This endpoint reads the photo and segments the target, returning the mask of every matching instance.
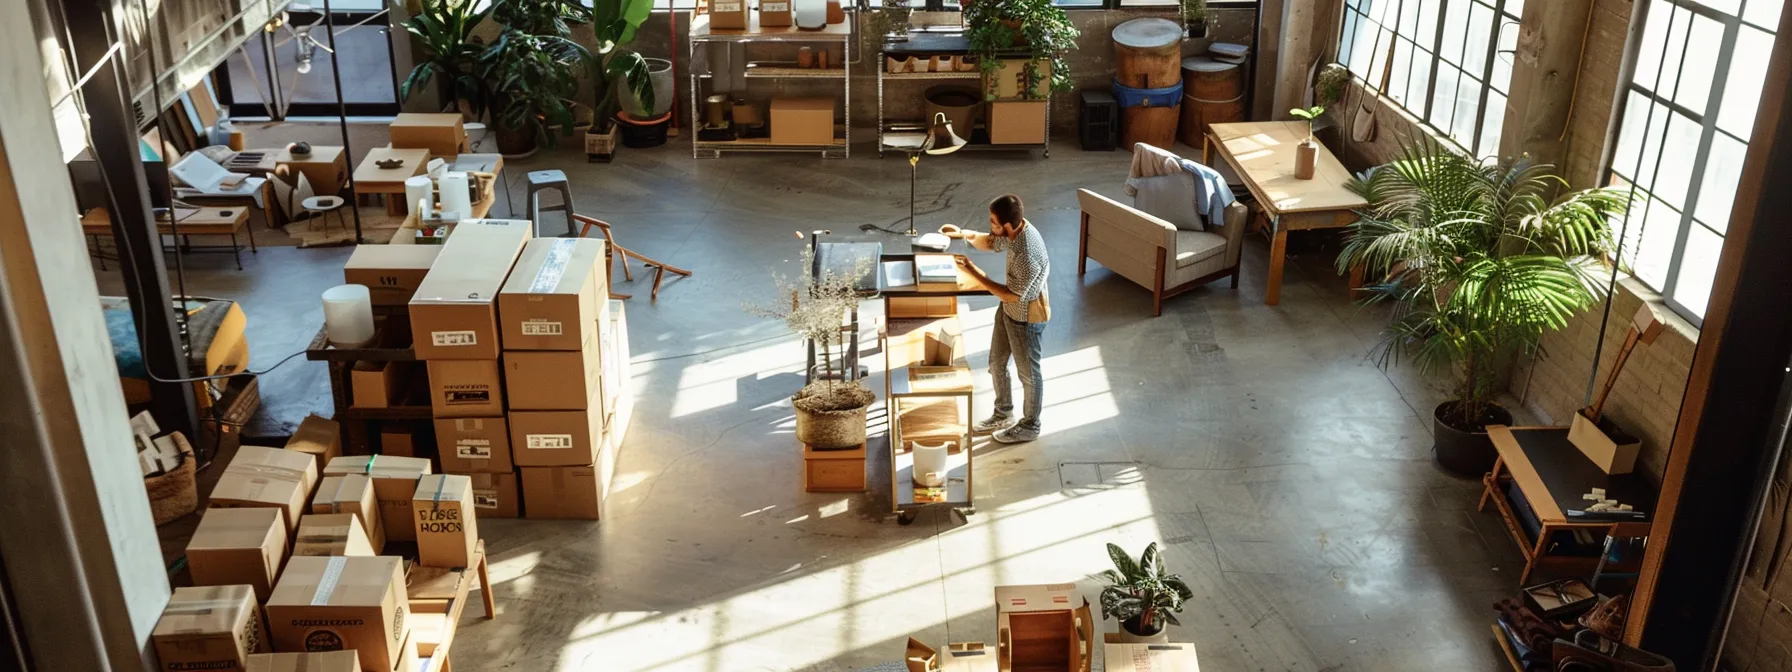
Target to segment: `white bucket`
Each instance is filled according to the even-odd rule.
[[[936,446],[915,442],[913,446],[913,479],[916,484],[926,487],[942,487],[947,479],[947,466],[949,449],[954,443],[946,440]]]
[[[338,347],[361,347],[370,343],[376,334],[369,288],[359,284],[346,284],[330,288],[322,294],[325,327],[330,343]]]

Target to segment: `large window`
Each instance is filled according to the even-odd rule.
[[[1697,325],[1705,312],[1781,10],[1782,0],[1637,0],[1634,11],[1645,12],[1643,34],[1633,44],[1635,71],[1621,99],[1621,124],[1608,175],[1611,185],[1633,190],[1633,201],[1622,230],[1621,260],[1636,277],[1661,292],[1670,307]]]
[[[1513,54],[1524,0],[1347,0],[1338,57],[1357,76],[1377,88],[1386,76],[1385,96],[1442,135],[1478,157],[1497,153],[1511,75]]]

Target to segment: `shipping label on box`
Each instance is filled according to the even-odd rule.
[[[436,418],[482,417],[501,416],[505,410],[499,362],[495,360],[436,360],[427,363],[432,412]]]
[[[500,293],[498,302],[503,347],[506,351],[525,350],[579,350],[596,335],[598,317],[607,298],[606,248],[603,240],[557,238],[532,240],[525,247]]]
[[[375,556],[376,552],[369,541],[367,533],[356,513],[335,513],[331,514],[309,514],[301,518],[299,530],[294,542],[292,556]]]
[[[594,464],[604,430],[604,415],[600,408],[582,411],[517,411],[510,414],[512,462],[519,466],[586,466]]]
[[[718,30],[745,30],[749,24],[749,4],[743,0],[719,0],[710,4],[710,28]]]
[[[302,556],[292,558],[265,607],[274,649],[291,652],[356,650],[362,670],[390,670],[398,666],[409,629],[407,619],[408,606],[401,558],[384,556],[364,557],[326,557]]]
[[[311,512],[317,514],[353,514],[358,517],[368,537],[369,545],[376,554],[383,550],[385,539],[383,520],[379,513],[374,487],[371,478],[360,474],[326,476],[320,483],[317,494],[312,503]]]
[[[505,417],[487,418],[441,418],[434,421],[439,458],[444,472],[460,474],[485,473],[509,473],[513,471],[509,429]]]
[[[288,532],[296,528],[298,517],[303,511],[319,476],[313,457],[304,453],[260,446],[240,446],[236,455],[220,477],[211,495],[210,505],[215,508],[242,507],[265,507],[279,509],[284,515],[284,523]]]
[[[518,518],[521,502],[519,494],[517,476],[513,473],[477,473],[468,475],[471,480],[473,504],[479,518]]]
[[[443,245],[440,253],[409,303],[415,355],[422,360],[495,360],[500,353],[496,304],[497,296],[525,242],[532,236],[533,224],[525,220],[468,220],[458,224]]]
[[[196,670],[240,671],[248,669],[248,658],[255,653],[268,650],[256,596],[248,585],[176,588],[152,632],[152,642],[159,660],[159,669],[165,672]]]
[[[478,541],[477,525],[470,478],[464,475],[438,474],[421,477],[413,496],[419,565],[451,568],[471,566]]]
[[[403,306],[408,304],[443,247],[431,245],[359,245],[346,263],[344,269],[344,281],[348,284],[358,284],[368,287],[372,304],[378,306]]]
[[[786,0],[761,0],[760,5],[760,25],[764,27],[787,27],[793,24],[793,14],[790,2]],[[737,118],[737,123],[743,123]]]
[[[270,593],[287,551],[287,532],[281,511],[264,507],[207,509],[186,548],[187,561],[193,584],[203,586],[226,585],[247,585],[252,587],[258,600],[265,600]]]
[[[411,498],[419,478],[433,471],[428,459],[387,456],[346,456],[332,460],[325,470],[325,475],[341,475],[358,474],[368,476],[372,481],[382,526],[389,541],[415,541],[414,528],[412,524]]]

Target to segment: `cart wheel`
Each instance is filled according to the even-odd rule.
[[[916,519],[918,515],[918,511],[903,511],[897,513],[897,521],[899,525],[906,526],[911,525]]]
[[[1045,158],[1049,159],[1050,155],[1050,151],[1049,149],[1045,149],[1043,153],[1043,158]]]

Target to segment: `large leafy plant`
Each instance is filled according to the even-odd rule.
[[[1349,229],[1337,265],[1340,272],[1360,265],[1377,282],[1368,286],[1367,302],[1389,302],[1395,307],[1376,352],[1384,368],[1406,356],[1424,371],[1450,370],[1458,376],[1454,399],[1439,420],[1470,432],[1483,428],[1502,373],[1515,355],[1541,354],[1538,341],[1601,298],[1607,289],[1600,283],[1601,260],[1614,248],[1610,220],[1627,210],[1627,195],[1615,189],[1577,191],[1551,200],[1549,195],[1567,184],[1546,165],[1533,164],[1527,157],[1481,162],[1426,143],[1403,146],[1398,159],[1374,171],[1367,181],[1353,180],[1349,187],[1370,202]]]
[[[1134,634],[1152,634],[1167,624],[1180,625],[1175,615],[1194,594],[1178,575],[1168,573],[1156,542],[1150,544],[1136,562],[1116,544],[1107,544],[1107,551],[1116,568],[1104,571],[1100,576],[1111,584],[1101,592],[1100,601],[1104,617],[1125,621],[1136,619],[1142,631]]]
[[[464,102],[467,112],[476,118],[483,113],[487,100],[487,87],[479,72],[478,62],[484,47],[471,41],[471,34],[489,15],[490,9],[476,9],[476,3],[471,0],[424,0],[420,12],[402,25],[426,55],[426,60],[417,63],[399,87],[401,100],[408,99],[417,91],[436,81],[445,106]]]
[[[569,134],[574,124],[572,98],[576,95],[579,71],[589,69],[594,60],[591,52],[571,38],[572,26],[591,22],[591,10],[577,0],[497,0],[491,10],[493,19],[504,26],[497,40],[479,56],[482,75],[494,92],[495,119],[501,128],[512,131],[533,128],[542,142],[550,145],[555,141],[549,127],[557,127]]]
[[[1026,58],[1021,73],[1025,80],[1021,90],[1024,97],[1039,99],[1043,94],[1039,87],[1046,77],[1039,70],[1039,63],[1050,62],[1049,90],[1066,93],[1073,87],[1067,54],[1076,48],[1080,33],[1063,10],[1050,0],[978,0],[966,5],[964,10],[970,52],[978,58],[981,71],[989,78],[1003,70],[1003,59]]]
[[[654,0],[595,0],[593,7],[593,25],[597,40],[596,51],[598,64],[593,83],[599,96],[596,112],[599,126],[607,124],[615,114],[618,103],[618,81],[634,95],[644,109],[652,109],[655,102],[646,62],[640,54],[624,48],[633,41],[637,30],[650,15]]]

